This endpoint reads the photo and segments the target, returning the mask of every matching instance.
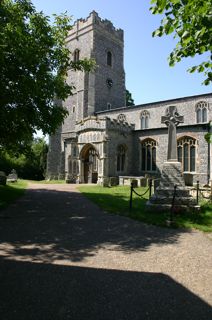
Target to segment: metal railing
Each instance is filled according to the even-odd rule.
[[[135,190],[133,184],[134,186],[133,182],[131,182],[130,193],[130,197],[129,208],[131,211],[132,207],[133,193],[134,193],[138,196],[144,199],[147,199],[142,197],[149,192],[149,198],[151,197],[152,193],[152,179],[149,179],[149,185],[147,190],[142,194],[137,193]]]

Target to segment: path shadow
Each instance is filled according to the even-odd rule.
[[[212,311],[209,305],[178,283],[168,276],[160,273],[154,273],[123,271],[78,267],[72,267],[33,263],[0,260],[0,315],[1,319],[8,320],[20,319],[23,320],[65,320],[69,319],[74,320],[132,320],[156,320],[160,319],[165,320],[201,320],[207,320],[212,318]]]
[[[137,251],[146,251],[153,244],[160,246],[172,244],[177,242],[180,234],[185,231],[157,227],[144,224],[127,218],[105,213],[80,193],[41,189],[36,190],[28,190],[25,196],[4,211],[4,216],[11,219],[0,219],[0,255],[7,257],[23,257],[31,261],[42,261],[48,263],[57,260],[82,261],[87,257],[95,255],[98,249],[115,246],[116,251],[120,250],[129,253]]]

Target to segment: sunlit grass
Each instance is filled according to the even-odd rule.
[[[145,206],[147,200],[149,196],[148,192],[143,199],[133,193],[133,206],[131,210],[129,210],[130,187],[126,186],[120,186],[108,188],[104,188],[100,186],[84,186],[84,185],[77,188],[87,197],[94,202],[101,208],[106,211],[109,212],[125,216],[147,223],[160,226],[167,226],[167,221],[170,217],[170,212],[152,212],[146,211]],[[201,212],[187,213],[188,212],[176,214],[173,218],[175,227],[189,228],[193,228],[208,232],[212,232],[212,204],[205,205],[201,207]],[[143,194],[146,190],[146,188],[136,188],[136,193]]]
[[[64,184],[66,183],[65,180],[39,180],[41,181],[33,180],[28,180],[28,182],[38,184]]]
[[[23,180],[19,180],[16,182],[6,182],[8,183],[4,186],[0,185],[0,208],[4,208],[8,205],[13,202],[18,198],[23,195],[27,186],[27,181]]]

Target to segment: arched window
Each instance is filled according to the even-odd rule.
[[[149,119],[150,115],[148,111],[146,110],[145,110],[141,112],[141,117],[140,115],[141,123],[141,129],[147,129],[149,126]]]
[[[197,144],[195,139],[191,137],[183,137],[179,139],[178,139],[177,143],[178,157],[178,161],[182,163],[182,168],[184,172],[194,172],[196,169],[196,144]]]
[[[75,144],[73,147],[73,157],[76,157],[77,155],[77,146]]]
[[[80,50],[79,49],[75,49],[74,54],[74,59],[73,57],[74,62],[78,62],[80,58]]]
[[[107,51],[107,64],[108,66],[112,66],[112,53],[109,51]]]
[[[208,106],[207,102],[203,101],[201,101],[197,103],[196,108],[196,122],[198,123],[202,123],[207,122],[207,114]]]
[[[123,172],[125,169],[126,153],[126,149],[124,145],[119,145],[117,149],[117,172]]]
[[[156,171],[156,141],[152,139],[147,139],[141,143],[141,167],[142,171]]]

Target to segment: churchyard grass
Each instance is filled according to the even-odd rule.
[[[39,180],[41,181],[33,180],[28,180],[28,182],[38,184],[64,184],[66,183],[65,180]]]
[[[160,213],[156,212],[150,212],[145,210],[145,204],[148,198],[148,193],[144,196],[145,200],[134,194],[133,195],[133,200],[132,209],[129,211],[130,186],[105,187],[97,186],[87,186],[83,185],[78,187],[81,193],[82,193],[88,198],[99,206],[99,207],[108,212],[118,214],[150,224],[166,227],[167,225],[167,221],[170,217],[170,212],[164,212]],[[206,204],[201,208],[201,212],[187,213],[175,213],[173,219],[174,221],[173,226],[177,228],[193,228],[201,230],[205,232],[212,232],[212,204]],[[145,192],[146,188],[136,188],[136,192],[141,194]]]
[[[8,183],[4,186],[0,185],[0,209],[5,207],[11,203],[24,194],[25,190],[27,186],[27,181],[23,180],[19,180],[16,182],[6,182]]]

